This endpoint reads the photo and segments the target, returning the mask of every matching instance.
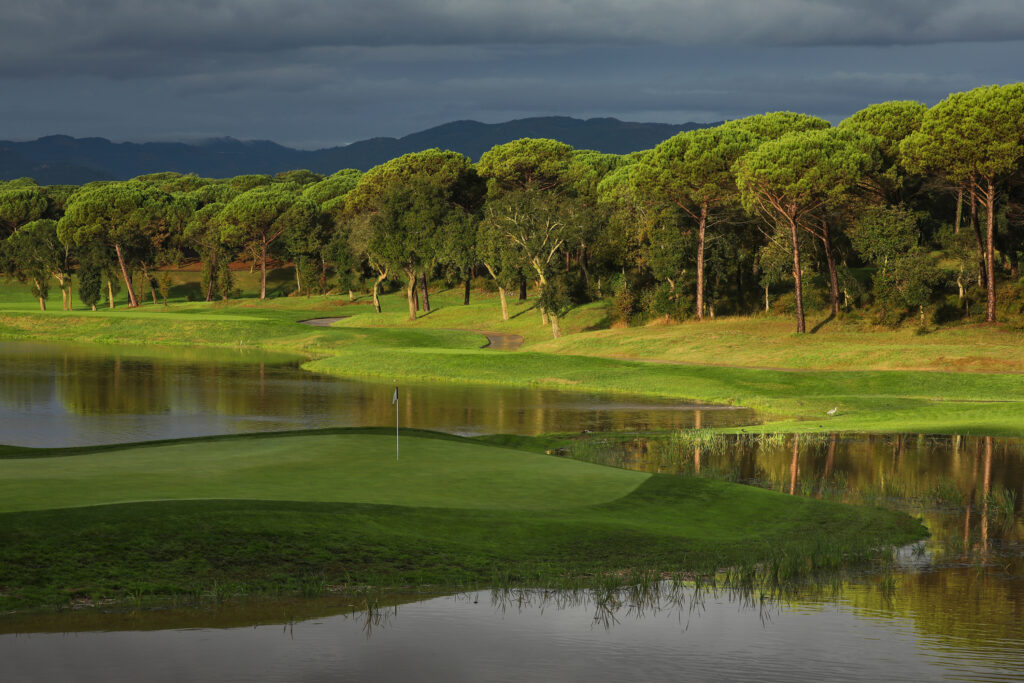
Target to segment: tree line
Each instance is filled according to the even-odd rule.
[[[703,318],[775,309],[793,314],[799,334],[805,332],[808,305],[835,314],[862,307],[888,325],[929,314],[938,322],[968,318],[972,302],[994,323],[1001,300],[1009,309],[1022,303],[1018,288],[1024,177],[1024,83],[954,93],[933,107],[908,100],[871,105],[835,126],[815,116],[786,112],[758,115],[676,135],[651,149],[622,156],[577,149],[553,140],[527,138],[495,146],[474,163],[461,153],[434,149],[401,156],[362,173],[348,168],[327,177],[304,170],[214,180],[169,172],[78,186],[39,186],[29,178],[0,183],[0,272],[27,284],[44,309],[50,287],[57,284],[65,309],[72,307],[72,282],[79,302],[94,307],[124,287],[133,308],[142,294],[134,286],[139,277],[155,303],[168,292],[167,269],[186,261],[201,262],[202,294],[207,301],[233,296],[232,261],[249,261],[260,270],[260,298],[266,298],[267,265],[273,258],[294,262],[297,289],[307,292],[370,290],[378,312],[382,286],[403,286],[412,320],[429,304],[430,282],[461,283],[468,304],[472,278],[486,277],[499,296],[502,318],[509,318],[507,299],[534,287],[542,320],[557,338],[561,316],[583,302],[611,296],[611,315],[625,322],[644,317]]]

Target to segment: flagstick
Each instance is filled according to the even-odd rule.
[[[395,401],[396,413],[396,462],[399,461],[399,407],[397,397]],[[397,387],[396,389],[396,398],[397,396]]]

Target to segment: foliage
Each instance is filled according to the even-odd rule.
[[[880,319],[887,324],[896,324],[906,308],[918,308],[923,313],[923,309],[930,301],[932,286],[938,281],[938,274],[924,249],[919,246],[919,233],[918,224],[922,216],[903,207],[872,207],[864,212],[858,219],[856,227],[851,233],[851,239],[855,248],[873,261],[880,264],[873,278],[873,292],[876,300],[881,306]]]

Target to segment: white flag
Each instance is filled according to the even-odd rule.
[[[392,403],[394,405],[398,403],[399,397],[397,385],[394,390],[393,399]]]

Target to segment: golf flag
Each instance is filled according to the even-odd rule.
[[[394,404],[392,405],[397,405],[399,398],[398,390],[397,385],[394,390],[393,399],[392,403]]]
[[[399,397],[397,384],[394,389],[393,400],[392,402],[396,409],[396,461],[399,461],[399,403],[398,405]]]

